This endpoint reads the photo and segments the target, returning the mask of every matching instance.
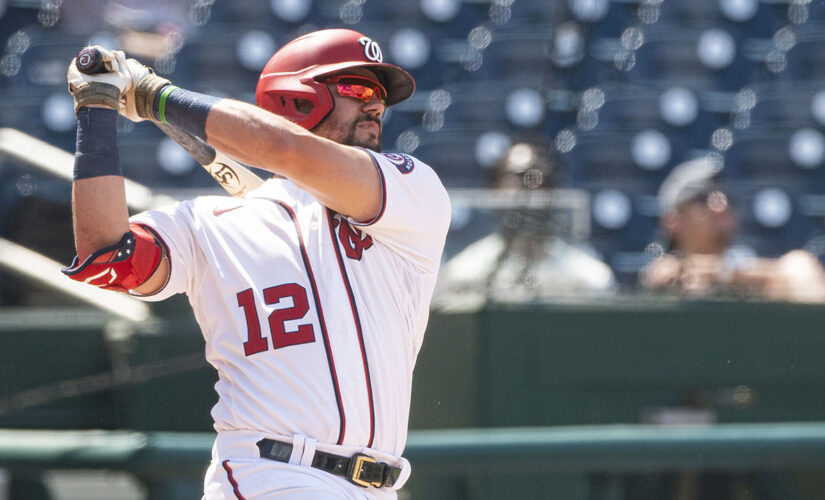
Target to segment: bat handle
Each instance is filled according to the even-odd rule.
[[[102,73],[107,71],[102,55],[99,50],[93,47],[86,47],[79,52],[75,60],[75,64],[79,72],[86,74],[93,74]]]

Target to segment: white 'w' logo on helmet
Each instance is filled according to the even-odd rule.
[[[383,62],[383,56],[382,51],[378,43],[370,38],[365,36],[359,38],[359,42],[364,48],[365,57],[370,61],[379,63]]]

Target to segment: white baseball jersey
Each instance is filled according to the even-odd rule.
[[[137,215],[131,220],[152,227],[169,247],[171,274],[168,284],[149,300],[159,300],[185,291],[206,341],[206,359],[218,370],[219,380],[215,387],[220,399],[212,410],[216,431],[248,429],[279,435],[304,434],[324,443],[370,447],[398,457],[406,444],[413,367],[422,342],[450,217],[449,196],[431,167],[407,155],[370,153],[381,174],[385,199],[379,217],[363,224],[339,216],[287,180],[270,180],[244,199],[207,196]]]

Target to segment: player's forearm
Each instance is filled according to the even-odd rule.
[[[360,149],[345,146],[318,136],[283,118],[246,103],[230,100],[223,100],[212,109],[207,120],[206,133],[209,143],[219,150],[246,164],[262,168],[286,177],[311,193],[327,207],[360,220],[370,220],[380,211],[382,196],[380,177],[369,155]]]
[[[285,175],[271,165],[291,151],[288,142],[292,134],[309,133],[289,122],[249,104],[227,99],[221,99],[180,88],[173,85],[166,85],[158,90],[153,99],[152,118],[169,124],[207,142],[213,147],[241,162]]]
[[[383,194],[379,175],[368,153],[318,136],[287,120],[250,104],[230,99],[220,99],[168,86],[159,92],[156,105],[156,117],[205,140],[216,149],[243,163],[265,169],[288,178],[311,193],[326,206],[340,213],[365,221],[374,218],[380,211]]]
[[[117,112],[111,109],[97,108],[82,108],[78,115],[78,129],[72,199],[76,251],[81,261],[96,250],[118,242],[129,229],[128,216],[123,180],[120,170],[116,128]]]
[[[300,142],[308,140],[318,140],[317,136],[283,118],[246,103],[233,100],[222,100],[210,111],[206,126],[206,138],[212,146],[243,163],[265,169],[287,177],[293,177],[297,169],[297,164],[304,160],[298,152]]]
[[[73,210],[73,222],[76,251],[78,256],[81,261],[95,251],[118,242],[129,229],[128,214],[123,186],[123,178],[114,176],[74,181],[72,194]]]

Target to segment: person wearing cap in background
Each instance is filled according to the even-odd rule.
[[[728,295],[800,302],[825,302],[825,271],[814,256],[803,250],[793,250],[778,258],[751,258],[731,264],[724,254],[739,231],[738,220],[723,187],[719,182],[720,163],[710,158],[702,157],[677,165],[662,184],[658,194],[661,228],[667,239],[667,251],[648,265],[641,273],[640,282],[647,289],[666,290],[695,297]]]
[[[585,243],[568,241],[560,234],[558,222],[554,220],[552,208],[518,208],[502,212],[496,231],[472,243],[448,261],[440,272],[432,307],[444,310],[465,310],[478,308],[488,301],[505,302],[520,302],[550,300],[566,297],[610,293],[616,290],[616,281],[611,268],[597,258],[594,251]],[[557,182],[559,163],[546,149],[535,144],[520,142],[512,146],[493,169],[493,184],[496,189],[522,192],[553,189]]]

